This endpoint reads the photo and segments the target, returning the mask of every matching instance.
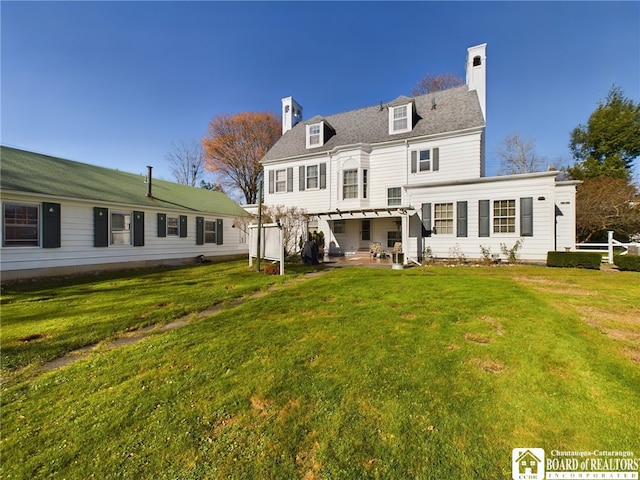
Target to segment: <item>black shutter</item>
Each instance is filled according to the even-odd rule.
[[[133,246],[144,246],[144,212],[138,211],[133,211]]]
[[[457,204],[457,237],[467,237],[467,201],[458,201]]]
[[[179,230],[180,237],[184,238],[188,236],[187,231],[187,216],[181,215],[179,217]]]
[[[42,247],[45,248],[57,248],[61,247],[61,204],[55,203],[43,202],[42,207],[43,214],[42,215],[43,240]]]
[[[411,151],[411,173],[417,173],[417,151]]]
[[[158,213],[157,216],[157,236],[160,237],[166,237],[166,231],[167,233],[166,224],[166,218],[167,220],[166,214],[162,213]]]
[[[108,209],[106,208],[94,207],[94,247],[109,247],[109,226]]]
[[[287,179],[286,188],[287,192],[292,192],[293,190],[293,169],[294,168],[291,167],[287,168]]]
[[[204,243],[204,217],[202,217],[198,216],[197,218],[196,216],[196,244],[199,245],[203,245]]]
[[[533,197],[527,197],[523,198],[520,198],[520,236],[533,236]]]
[[[490,200],[479,200],[479,237],[490,237]]]
[[[306,178],[305,173],[305,166],[300,166],[299,169],[299,191],[304,191],[305,189]]]
[[[221,219],[217,219],[216,222],[216,235],[217,237],[216,242],[219,246],[223,244],[223,220]]]
[[[439,169],[439,148],[437,147],[433,149],[433,157],[432,161],[433,171],[438,171]]]
[[[269,179],[268,182],[269,180],[268,190],[270,194],[273,194],[274,192],[274,171],[272,170],[270,170],[268,175]]]
[[[320,175],[319,188],[322,189],[326,189],[326,163],[320,163]]]
[[[423,237],[431,237],[432,233],[431,212],[431,203],[422,203],[422,215]]]

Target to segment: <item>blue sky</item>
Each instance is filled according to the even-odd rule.
[[[280,98],[291,95],[304,107],[304,119],[375,105],[407,93],[424,74],[452,72],[463,78],[467,47],[487,42],[487,174],[495,174],[498,167],[495,153],[506,136],[516,132],[535,141],[537,153],[552,162],[572,163],[568,146],[571,130],[585,121],[614,84],[622,88],[626,96],[637,102],[640,97],[640,2],[175,2],[1,2],[1,144],[136,173],[145,173],[147,164],[154,166],[154,176],[173,180],[165,157],[174,142],[200,140],[215,114],[270,110],[280,115]]]

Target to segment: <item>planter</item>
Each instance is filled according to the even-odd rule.
[[[394,252],[396,253],[392,253],[392,269],[403,269],[404,267],[404,253],[402,252]]]

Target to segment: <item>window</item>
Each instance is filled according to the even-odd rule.
[[[402,202],[402,192],[401,187],[394,187],[392,188],[388,188],[388,198],[387,202],[388,206],[400,206]]]
[[[169,217],[168,215],[167,220],[167,235],[170,236],[179,236],[179,221],[178,217]]]
[[[131,245],[131,214],[129,213],[111,212],[111,245]]]
[[[309,189],[318,188],[318,165],[313,165],[311,166],[307,166],[306,171],[306,188]]]
[[[275,173],[275,191],[278,192],[284,192],[286,191],[287,183],[287,175],[286,170],[277,170]]]
[[[453,203],[436,203],[434,206],[434,229],[437,234],[453,234]]]
[[[515,233],[516,208],[516,204],[515,200],[499,200],[493,202],[493,233]]]
[[[344,234],[345,232],[345,220],[334,220],[333,225],[333,233],[336,234]]]
[[[343,171],[343,199],[352,199],[358,197],[358,173],[357,169],[352,169]]]
[[[37,205],[15,204],[4,204],[3,209],[3,226],[4,230],[3,235],[3,246],[39,246],[39,208]]]
[[[363,185],[363,197],[365,200],[368,196],[368,171],[367,169],[363,169],[362,173]]]
[[[439,170],[439,146],[432,149],[418,150],[411,152],[411,173],[437,171]]]
[[[316,146],[320,146],[321,142],[321,124],[308,125],[308,146],[311,147]]]
[[[419,151],[418,157],[419,163],[419,171],[430,171],[431,169],[430,150],[421,150],[423,151]]]
[[[394,248],[397,241],[398,242],[402,242],[402,237],[401,232],[397,231],[388,231],[387,234],[387,248]]]
[[[205,226],[204,231],[204,239],[205,243],[217,243],[216,226],[216,221],[212,220],[205,220],[204,225]]]
[[[392,108],[393,114],[393,126],[392,131],[397,132],[406,130],[408,127],[408,120],[407,105],[403,106]]]

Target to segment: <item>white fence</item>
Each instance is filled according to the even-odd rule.
[[[280,224],[274,223],[272,224],[263,224],[260,234],[261,239],[260,254],[260,258],[279,262],[280,268],[280,275],[284,275],[284,256],[283,231]],[[249,225],[249,266],[253,266],[253,259],[258,257],[258,225]]]
[[[623,250],[620,255],[626,255],[628,251],[628,247],[633,245],[637,246],[637,243],[621,243],[613,238],[613,231],[608,231],[608,239],[607,243],[584,243],[576,244],[576,249],[580,251],[587,252],[602,253],[606,251],[607,255],[603,257],[603,261],[607,261],[609,264],[613,264],[614,250],[616,247],[624,249]]]

